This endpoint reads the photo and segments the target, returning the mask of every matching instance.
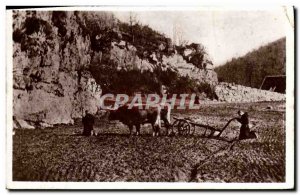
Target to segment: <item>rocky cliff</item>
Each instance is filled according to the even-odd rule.
[[[171,69],[177,72],[182,76],[188,76],[193,79],[194,79],[200,83],[204,82],[214,85],[218,82],[217,75],[214,70],[205,66],[213,65],[207,63],[211,63],[209,59],[207,54],[204,55],[204,59],[200,62],[199,61],[199,66],[204,66],[206,67],[200,68],[198,67],[190,61],[188,60],[191,56],[192,51],[188,48],[183,49],[183,53],[181,54],[174,49],[173,53],[169,55],[162,54],[163,52],[158,49],[150,54],[143,58],[138,55],[137,48],[130,43],[123,40],[118,41],[120,42],[112,42],[111,44],[112,46],[110,52],[110,59],[118,65],[118,70],[123,69],[128,70],[137,69],[142,71],[152,71],[159,66],[162,70]]]
[[[109,52],[111,61],[116,63],[118,67],[118,70],[123,69],[128,70],[137,69],[141,71],[152,71],[159,66],[163,70],[170,69],[177,72],[182,76],[188,76],[193,79],[200,83],[204,82],[214,85],[218,82],[218,78],[216,72],[211,68],[208,67],[213,65],[207,63],[211,63],[209,59],[207,54],[205,54],[204,58],[200,63],[199,61],[199,66],[206,66],[202,68],[200,68],[187,59],[191,58],[191,49],[185,48],[183,54],[179,54],[175,49],[171,55],[164,55],[163,52],[158,50],[154,51],[150,54],[146,55],[145,53],[146,57],[141,57],[138,55],[137,48],[130,43],[123,40],[116,42],[111,42],[111,48]]]
[[[73,123],[74,118],[81,118],[85,109],[92,113],[96,113],[100,102],[102,80],[97,79],[97,74],[107,74],[107,72],[92,72],[90,66],[116,66],[116,70],[137,70],[141,72],[147,71],[151,72],[158,67],[163,71],[168,69],[178,73],[182,76],[187,76],[201,83],[205,82],[213,85],[217,83],[217,75],[212,69],[207,68],[207,64],[212,64],[206,54],[201,51],[200,44],[192,44],[188,47],[175,48],[168,39],[161,35],[148,36],[147,33],[154,31],[147,27],[147,32],[140,32],[141,36],[145,36],[145,40],[152,39],[146,43],[139,41],[137,37],[132,41],[128,34],[124,33],[118,22],[111,13],[106,12],[50,11],[13,11],[13,103],[14,127],[21,127],[32,128],[36,126],[51,126],[55,124],[66,124]],[[109,83],[111,78],[107,78]]]
[[[53,124],[66,123],[64,124],[73,123],[74,118],[82,117],[83,110],[88,110],[92,113],[97,112],[97,107],[101,93],[101,88],[86,69],[90,62],[91,56],[90,40],[88,36],[83,35],[77,21],[78,17],[72,12],[33,12],[17,11],[13,13],[13,40],[13,113],[15,120],[15,127],[19,126],[24,126],[22,121],[26,121],[31,125],[51,126]]]

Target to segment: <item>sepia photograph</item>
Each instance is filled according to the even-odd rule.
[[[15,8],[7,6],[6,10],[7,86],[7,189],[14,189],[294,189],[294,182],[294,9],[286,6],[256,8],[199,7],[87,7]]]

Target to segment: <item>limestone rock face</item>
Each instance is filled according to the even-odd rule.
[[[101,93],[101,88],[96,83],[94,79],[86,68],[89,65],[91,57],[90,41],[88,36],[83,36],[76,20],[78,20],[73,12],[63,12],[60,17],[54,17],[55,12],[31,12],[17,11],[13,13],[13,17],[16,18],[13,22],[13,32],[22,32],[18,34],[14,33],[13,52],[13,113],[15,119],[28,121],[33,124],[44,126],[63,123],[65,124],[74,123],[73,118],[82,117],[83,110],[88,110],[92,113],[96,113]],[[56,21],[60,19],[61,25]]]
[[[232,102],[249,102],[270,101],[285,101],[285,94],[263,90],[258,89],[249,87],[241,86],[243,85],[238,85],[222,82],[215,87],[215,91],[219,101]]]
[[[200,82],[205,82],[214,85],[218,82],[217,75],[212,69],[200,68],[196,67],[193,63],[188,63],[184,58],[186,57],[177,53],[169,56],[163,55],[157,51],[158,52],[153,52],[149,55],[150,61],[148,58],[142,59],[137,55],[137,49],[133,46],[128,43],[125,44],[124,41],[120,41],[120,43],[112,43],[112,47],[110,51],[110,59],[118,65],[118,69],[123,69],[127,70],[138,69],[142,71],[142,72],[147,70],[152,71],[155,67],[160,66],[163,70],[168,68],[178,72],[182,76],[188,76]]]
[[[217,73],[210,69],[201,69],[197,67],[193,64],[192,63],[188,63],[182,56],[178,54],[175,54],[169,57],[163,56],[163,64],[164,64],[178,70],[178,71],[181,76],[185,76],[187,75],[196,80],[200,82],[203,82],[208,83],[212,85],[214,85],[218,82]]]
[[[91,64],[104,64],[110,66],[116,65],[117,69],[148,71],[153,71],[157,66],[163,70],[173,70],[177,72],[182,76],[188,76],[200,82],[207,82],[214,85],[217,81],[217,75],[213,70],[199,67],[205,67],[202,63],[208,61],[201,59],[205,57],[197,54],[201,53],[196,45],[190,48],[186,48],[185,54],[180,54],[173,48],[171,44],[166,45],[162,44],[158,45],[153,51],[146,50],[142,52],[137,50],[135,46],[124,40],[121,33],[115,27],[110,31],[103,29],[96,30],[92,33],[87,31],[92,28],[93,22],[87,24],[86,17],[83,12],[69,11],[13,11],[13,114],[15,120],[24,120],[30,125],[46,127],[55,124],[69,124],[74,122],[74,118],[82,117],[84,111],[87,110],[92,113],[96,113],[100,103],[101,88],[96,82],[89,70]],[[101,13],[103,18],[107,18],[104,13]],[[93,14],[88,16],[93,19]],[[109,19],[107,23],[111,23]]]

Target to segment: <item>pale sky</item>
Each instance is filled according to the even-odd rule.
[[[257,11],[232,11],[183,11],[170,11],[132,12],[140,23],[149,25],[149,26],[173,39],[174,25],[176,25],[178,30],[176,31],[181,33],[184,40],[191,42],[200,43],[204,45],[216,67],[217,66],[222,64],[234,57],[239,57],[260,46],[278,39],[285,36],[285,27],[286,17],[283,11],[278,9],[271,10]],[[116,17],[123,21],[129,21],[129,12],[115,12]]]

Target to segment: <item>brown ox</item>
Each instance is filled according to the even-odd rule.
[[[131,109],[129,105],[124,105],[113,111],[110,111],[108,119],[111,120],[118,120],[129,127],[130,131],[130,134],[132,134],[133,126],[137,127],[136,128],[136,133],[138,136],[140,132],[140,128],[142,124],[149,123],[152,125],[153,131],[153,136],[158,135],[159,135],[161,127],[161,120],[164,121],[165,126],[167,130],[167,132],[170,126],[170,116],[171,108],[169,104],[162,105],[156,104],[158,105],[153,105],[148,108],[147,109],[145,105],[134,105]]]

